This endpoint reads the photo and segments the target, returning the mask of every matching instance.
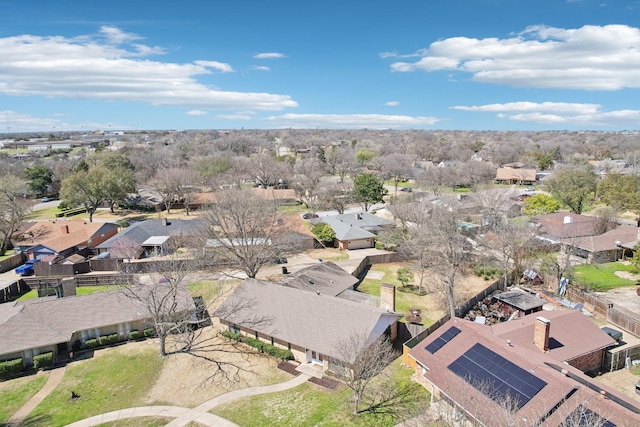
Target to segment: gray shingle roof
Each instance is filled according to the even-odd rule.
[[[359,280],[334,263],[330,261],[320,263],[304,269],[290,275],[282,281],[282,285],[302,290],[314,292],[318,291],[322,294],[336,296],[345,290],[353,287]]]
[[[56,299],[46,299],[0,304],[0,355],[13,353],[28,349],[36,348],[59,343],[69,342],[74,332],[84,330],[114,325],[125,322],[134,322],[148,317],[143,304],[127,296],[119,290],[115,290],[79,296],[73,296]],[[186,287],[182,290],[178,302],[190,310],[195,307]]]
[[[369,342],[380,335],[402,315],[388,312],[379,308],[357,303],[321,293],[307,292],[270,282],[247,278],[228,299],[214,312],[214,316],[219,317],[229,322],[256,330],[261,333],[308,349],[312,349],[333,358],[340,358],[340,345],[349,339],[363,334],[370,338]]]
[[[139,244],[141,244],[151,237],[158,236],[193,236],[197,234],[201,226],[201,221],[197,220],[184,220],[176,219],[168,220],[166,225],[164,225],[164,220],[148,220],[135,223],[131,225],[116,235],[99,245],[97,248],[102,249],[111,249],[117,241],[125,237],[133,240]]]

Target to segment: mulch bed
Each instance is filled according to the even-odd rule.
[[[317,378],[313,377],[308,380],[310,382],[317,385],[330,390],[336,390],[340,387],[341,383],[341,382],[332,378],[325,376],[321,377],[323,378]]]
[[[298,364],[290,363],[292,362],[283,361],[278,364],[277,368],[295,376],[299,376],[300,372],[296,371]]]

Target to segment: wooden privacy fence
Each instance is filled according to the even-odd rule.
[[[610,302],[606,298],[568,286],[566,292],[566,297],[573,302],[578,302],[583,304],[584,308],[601,316],[611,323],[621,328],[637,337],[640,337],[640,320],[639,316],[620,306]]]
[[[23,253],[19,253],[9,257],[1,261],[0,262],[0,274],[13,269],[23,264],[27,260],[27,256]]]

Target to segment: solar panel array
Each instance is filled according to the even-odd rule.
[[[543,388],[547,383],[534,375],[480,344],[476,344],[447,367],[450,370],[493,400],[499,403],[508,402],[519,409],[523,406]]]
[[[456,327],[451,327],[437,338],[424,348],[432,354],[436,352],[462,331]]]
[[[611,427],[616,427],[616,424],[603,418],[597,413],[594,412],[580,404],[573,413],[568,416],[565,421],[565,425],[569,425],[577,427],[590,427],[594,426]]]

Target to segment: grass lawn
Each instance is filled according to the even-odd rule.
[[[287,391],[245,398],[214,408],[211,412],[242,426],[304,425],[325,426],[392,426],[403,420],[393,415],[386,409],[391,408],[407,417],[419,405],[424,405],[429,401],[428,393],[423,387],[408,380],[414,371],[401,367],[399,358],[385,372],[384,389],[393,391],[384,402],[375,407],[367,404],[367,399],[363,399],[360,409],[360,413],[357,417],[352,415],[351,389],[344,387],[336,391],[326,390],[308,383]],[[372,386],[377,385],[374,379]],[[405,412],[400,408],[406,408]]]
[[[380,264],[372,266],[371,270],[376,271],[384,272],[384,278],[381,280],[366,279],[358,286],[358,290],[367,294],[380,297],[380,283],[386,283],[395,285],[397,289],[402,285],[396,277],[397,264]],[[427,298],[433,298],[428,296],[422,296],[409,292],[404,292],[396,291],[396,311],[402,313],[407,314],[411,308],[422,309],[422,319],[425,326],[429,326],[435,320],[428,317]]]
[[[614,274],[617,271],[630,272],[633,266],[619,262],[601,264],[585,264],[574,267],[575,277],[575,282],[590,290],[599,291],[605,291],[620,287],[626,287],[635,285],[639,282],[619,277]]]
[[[0,410],[0,425],[4,425],[9,418],[32,397],[42,388],[49,376],[48,372],[41,371],[37,374],[24,377],[18,378],[0,383]]]
[[[129,407],[147,405],[145,398],[149,389],[153,386],[160,373],[163,361],[158,354],[157,346],[141,347],[130,353],[126,344],[120,347],[98,351],[93,358],[73,363],[68,366],[61,384],[27,417],[22,426],[62,426],[98,414]],[[69,400],[73,390],[82,397],[74,401]]]
[[[52,208],[41,209],[35,210],[29,213],[25,216],[25,220],[39,220],[56,219],[56,214],[61,212],[57,207],[50,207]]]

